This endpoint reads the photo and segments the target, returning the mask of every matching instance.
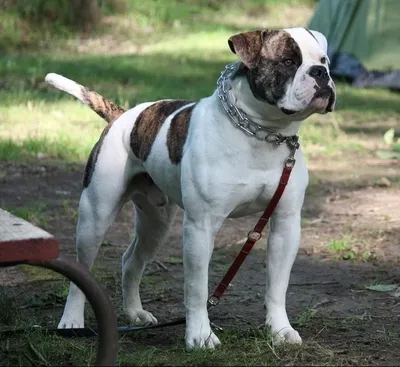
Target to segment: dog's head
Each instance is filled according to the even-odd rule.
[[[232,36],[228,42],[232,51],[239,56],[244,67],[249,85],[254,96],[258,99],[266,102],[280,110],[283,114],[294,119],[307,117],[313,113],[324,113],[331,112],[334,108],[336,99],[335,92],[335,86],[329,74],[329,61],[327,55],[327,40],[321,33],[303,28],[290,28],[292,29],[274,30],[265,29],[242,33]]]

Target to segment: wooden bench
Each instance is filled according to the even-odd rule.
[[[26,221],[19,218],[0,208],[0,268],[20,264],[26,264],[50,269],[63,275],[76,284],[86,296],[94,311],[98,326],[99,343],[95,363],[99,366],[114,366],[116,362],[117,342],[117,322],[113,307],[108,297],[100,285],[86,268],[73,259],[60,254],[58,242],[52,235]]]

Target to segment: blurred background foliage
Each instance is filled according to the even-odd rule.
[[[11,0],[0,0],[0,48],[18,48],[38,45],[42,47],[55,38],[68,38],[71,33],[102,31],[106,31],[109,24],[106,17],[122,15],[124,19],[149,32],[149,27],[164,28],[183,26],[192,27],[197,18],[206,16],[223,15],[229,10],[235,9],[255,14],[274,6],[282,1],[275,0],[146,0]],[[314,5],[318,0],[285,0],[287,4],[297,4]]]
[[[56,159],[83,163],[104,127],[104,122],[89,109],[67,94],[56,91],[44,82],[45,73],[55,72],[66,76],[95,90],[126,108],[142,102],[166,98],[183,98],[196,100],[212,93],[217,78],[224,65],[237,59],[227,47],[227,39],[233,34],[252,29],[266,27],[275,28],[307,25],[315,10],[318,0],[0,0],[0,160]],[[388,151],[390,146],[382,140],[383,134],[390,129],[397,129],[400,110],[399,95],[386,90],[358,89],[338,82],[338,101],[336,113],[312,116],[302,127],[303,145],[307,157],[326,155],[346,155],[350,151],[375,155],[377,150]],[[397,142],[398,135],[395,131],[393,141]]]

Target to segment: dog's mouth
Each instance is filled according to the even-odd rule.
[[[333,90],[330,86],[326,86],[316,90],[316,92],[315,92],[312,100],[310,106],[311,107],[321,113],[323,113],[332,112],[335,102],[335,94]]]
[[[290,109],[283,107],[279,107],[279,109],[283,114],[287,116],[291,116],[296,114],[300,117],[303,117],[304,114],[308,115],[315,112],[324,114],[333,111],[335,104],[335,94],[334,90],[331,86],[327,85],[322,87],[314,87],[315,89],[314,95],[312,96],[307,104],[303,101],[304,108],[297,110]]]
[[[292,115],[296,113],[297,111],[292,110],[284,108],[281,108],[281,110],[284,114],[288,115]]]
[[[319,98],[327,98],[331,95],[333,91],[332,90],[329,86],[325,86],[327,87],[320,88],[316,91],[314,95],[314,99]]]

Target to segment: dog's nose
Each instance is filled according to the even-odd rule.
[[[329,80],[329,78],[327,70],[324,66],[318,65],[314,65],[309,69],[308,74],[312,77],[318,82],[326,82],[326,84]]]

